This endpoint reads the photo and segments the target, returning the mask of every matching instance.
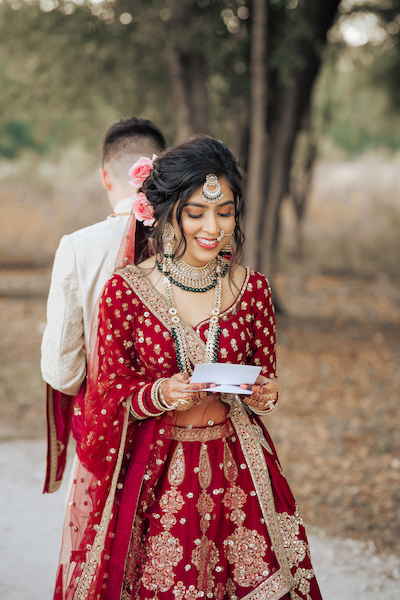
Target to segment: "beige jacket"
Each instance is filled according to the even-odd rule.
[[[67,394],[76,395],[86,375],[86,351],[89,345],[91,321],[96,302],[106,282],[113,272],[118,251],[127,223],[132,202],[131,197],[117,203],[112,217],[63,237],[56,252],[53,268],[47,306],[47,322],[42,341],[41,371],[44,380],[53,388]]]

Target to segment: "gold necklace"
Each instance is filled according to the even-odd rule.
[[[219,275],[224,278],[228,270],[228,265],[222,257],[218,256],[213,259],[203,267],[196,267],[189,265],[182,260],[174,257],[171,254],[165,253],[162,265],[157,258],[156,263],[157,269],[168,278],[169,282],[186,291],[198,293],[203,293],[217,286]]]
[[[169,309],[169,313],[172,323],[171,332],[175,342],[175,349],[177,361],[180,372],[192,373],[191,363],[188,354],[184,330],[175,305],[171,282],[167,276],[164,276],[164,281],[165,293]],[[222,278],[217,275],[217,282],[215,287],[214,300],[212,312],[206,345],[204,362],[207,363],[217,362],[218,358],[219,338],[221,331],[219,324],[219,318],[221,310],[222,294]]]

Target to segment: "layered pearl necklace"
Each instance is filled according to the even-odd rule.
[[[165,293],[172,325],[172,333],[176,346],[176,355],[179,368],[181,372],[192,373],[192,369],[188,354],[184,330],[176,308],[172,288],[172,284],[188,291],[199,292],[204,292],[215,287],[214,299],[205,351],[205,363],[216,362],[218,357],[219,337],[221,330],[219,325],[222,297],[222,279],[226,274],[229,266],[218,256],[202,268],[191,267],[179,259],[169,260],[174,266],[173,277],[170,270],[164,271],[164,281]],[[200,288],[200,281],[204,283]]]

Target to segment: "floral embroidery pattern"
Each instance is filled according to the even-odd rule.
[[[254,530],[250,530],[242,525],[246,517],[246,513],[242,509],[247,499],[247,494],[235,483],[238,476],[238,469],[227,442],[225,443],[224,454],[224,469],[226,477],[231,484],[223,498],[223,505],[230,510],[230,520],[238,526],[234,533],[225,540],[226,554],[229,563],[233,565],[233,571],[234,581],[239,585],[244,587],[255,586],[268,576],[269,570],[267,563],[263,559],[267,550],[266,539]]]
[[[227,559],[233,566],[234,581],[239,585],[244,587],[255,586],[269,575],[269,569],[267,564],[263,559],[268,547],[265,538],[254,530],[250,530],[242,525],[247,515],[242,509],[247,500],[247,495],[240,487],[235,484],[238,476],[238,469],[228,445],[225,441],[224,454],[224,469],[225,475],[230,485],[223,498],[223,505],[230,510],[230,520],[238,526],[234,533],[224,541]]]
[[[143,585],[147,590],[165,592],[169,590],[175,581],[174,567],[178,565],[183,557],[183,547],[178,539],[171,534],[170,530],[177,522],[176,514],[181,510],[185,503],[181,492],[173,485],[175,481],[177,486],[182,482],[185,474],[184,455],[182,445],[178,444],[171,461],[168,473],[169,483],[174,486],[165,492],[160,498],[159,505],[163,513],[160,522],[164,529],[160,534],[150,537],[146,545],[146,555],[142,578]]]
[[[148,559],[143,569],[142,582],[145,588],[152,591],[158,591],[167,592],[174,583],[175,576],[173,568],[177,566],[183,557],[183,548],[180,544],[178,539],[172,536],[169,531],[163,531],[162,533],[149,539],[146,548],[148,555]]]
[[[200,597],[198,591],[194,585],[185,586],[182,581],[179,581],[173,589],[173,594],[176,600],[195,600]]]
[[[219,552],[215,545],[215,543],[210,540],[204,535],[195,549],[192,553],[192,562],[199,572],[198,581],[198,587],[203,590],[205,586],[208,593],[212,593],[215,578],[213,574],[213,571],[217,565],[219,560]]]
[[[225,540],[224,544],[227,546],[226,554],[229,562],[234,565],[233,573],[234,579],[238,585],[245,587],[252,586],[254,587],[269,575],[269,569],[267,563],[261,558],[266,555],[267,544],[264,538],[254,530],[250,530],[240,525],[235,532]]]
[[[303,523],[302,517],[297,509],[293,516],[285,512],[278,515],[280,522],[280,526],[282,539],[288,558],[291,567],[299,565],[299,563],[303,561],[306,555],[307,546],[304,540],[299,539],[300,527]]]
[[[310,588],[310,581],[315,575],[314,570],[310,569],[298,568],[295,573],[294,576],[297,583],[297,588],[299,592],[305,596],[309,594]]]
[[[205,428],[196,428],[188,429],[180,427],[173,427],[166,431],[166,438],[180,441],[199,442],[205,442],[231,436],[235,432],[229,420],[228,422],[223,424]]]

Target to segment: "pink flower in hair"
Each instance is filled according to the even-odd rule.
[[[134,200],[132,204],[132,208],[134,213],[137,220],[143,222],[143,225],[149,227],[153,225],[155,221],[154,214],[154,209],[144,193],[134,195]]]
[[[151,159],[144,157],[140,157],[138,161],[136,161],[129,171],[129,174],[132,179],[129,183],[135,187],[139,187],[148,176],[153,166],[153,162],[157,157],[154,153]]]

